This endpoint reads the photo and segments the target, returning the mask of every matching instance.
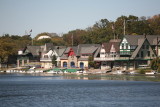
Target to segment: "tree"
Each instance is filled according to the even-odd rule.
[[[88,63],[89,67],[94,67],[94,65],[93,56],[89,56],[88,59]]]
[[[155,70],[159,70],[157,71],[160,72],[160,59],[158,58],[156,58],[152,60],[150,65],[151,67],[151,69]]]
[[[52,62],[53,66],[57,67],[57,60],[56,62],[57,58],[54,54],[52,57]]]
[[[147,20],[148,22],[149,27],[150,26],[153,31],[153,34],[158,35],[160,35],[160,14],[156,15],[155,15]]]
[[[15,45],[13,43],[4,41],[0,41],[0,44],[3,44],[1,45],[0,46],[0,55],[1,63],[7,62],[8,60],[8,56],[11,55],[15,54],[15,50],[14,49]]]
[[[94,28],[98,28],[103,29],[107,27],[109,23],[110,22],[106,19],[101,19],[100,21],[96,22],[93,26]]]
[[[0,37],[0,45],[1,43],[0,48],[0,63],[6,63],[8,66],[8,60],[9,56],[12,56],[17,55],[19,49],[21,49],[25,47],[25,46],[30,44],[31,42],[31,37],[29,36],[24,36],[12,35],[6,34]]]

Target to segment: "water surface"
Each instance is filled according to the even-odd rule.
[[[89,78],[94,77],[90,80],[84,80],[81,76],[77,77],[81,79],[74,79],[75,75],[68,76],[46,75],[36,74],[32,75],[26,74],[0,74],[0,107],[159,107],[160,103],[160,82],[142,81],[137,81],[131,80],[133,81],[124,80],[98,80],[101,76],[96,77],[96,75],[93,75]],[[82,77],[83,77],[87,78],[87,76]]]

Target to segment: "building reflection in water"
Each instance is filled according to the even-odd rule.
[[[77,74],[79,75],[75,74],[54,74],[40,73],[36,73],[34,74],[24,74],[22,75],[31,76],[43,76],[47,78],[48,79],[70,79],[85,80],[117,80],[132,81],[160,81],[160,75],[139,75],[141,74],[137,75],[117,75],[101,74]]]

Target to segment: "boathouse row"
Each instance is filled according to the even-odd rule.
[[[99,63],[100,64],[99,68],[105,70],[114,68],[125,69],[123,70],[130,69],[130,70],[142,67],[146,67],[150,65],[151,60],[155,58],[160,56],[160,35],[130,35],[125,35],[122,39],[110,40],[109,42],[100,44],[80,44],[77,46],[68,47],[64,46],[54,46],[54,45],[50,43],[46,43],[45,45],[41,46],[28,46],[18,52],[17,67],[33,64],[37,65],[41,65],[41,67],[46,68],[51,68],[53,67],[52,60],[53,55],[55,55],[57,59],[56,59],[58,67],[67,68],[82,68],[89,67],[88,64],[88,60],[89,56],[93,56],[95,62]]]

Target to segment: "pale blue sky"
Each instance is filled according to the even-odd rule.
[[[31,28],[32,30],[32,37],[34,37],[38,34],[44,32],[55,33],[59,34],[64,33],[66,33],[71,30],[80,29],[84,29],[95,24],[95,22],[100,20],[101,19],[105,18],[109,20],[115,21],[117,17],[119,17],[122,15],[134,15],[139,17],[142,16],[147,16],[145,17],[152,16],[158,14],[160,14],[160,0],[0,0],[0,35],[6,34],[6,33],[15,35],[19,35],[21,36],[25,34],[25,31],[30,31]]]

